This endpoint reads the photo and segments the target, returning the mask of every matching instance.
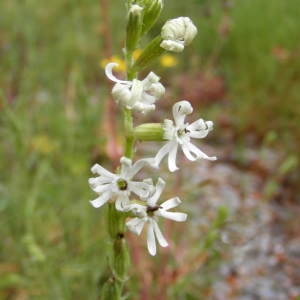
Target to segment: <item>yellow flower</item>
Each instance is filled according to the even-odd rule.
[[[105,69],[106,65],[109,63],[114,62],[118,64],[118,66],[114,68],[116,69],[114,70],[121,72],[125,72],[126,70],[126,65],[124,60],[123,60],[118,56],[117,56],[114,55],[109,58],[102,59],[100,62],[100,64],[101,68]]]
[[[142,50],[141,49],[137,49],[133,52],[133,56],[134,60],[137,60],[141,54],[142,52]]]
[[[33,137],[30,143],[31,147],[35,152],[45,155],[47,155],[53,152],[57,149],[57,143],[49,138],[47,135],[43,134],[39,135],[37,135]]]
[[[170,54],[165,54],[160,57],[160,63],[163,67],[167,67],[168,68],[172,67],[178,64],[178,61],[176,57]]]

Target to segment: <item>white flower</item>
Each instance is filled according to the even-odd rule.
[[[163,85],[159,82],[160,78],[152,72],[149,73],[145,79],[141,81],[137,79],[133,79],[133,81],[125,81],[117,79],[113,74],[112,71],[113,68],[119,64],[116,63],[108,63],[105,69],[106,76],[112,81],[116,82],[112,90],[113,97],[117,103],[124,106],[129,109],[138,111],[144,113],[155,109],[155,102],[165,93],[165,89]]]
[[[99,194],[99,197],[94,200],[90,201],[93,207],[98,208],[100,207],[110,200],[110,199],[115,200],[116,209],[120,211],[125,211],[130,202],[129,198],[131,191],[140,197],[147,197],[150,193],[153,187],[147,182],[143,182],[133,181],[132,178],[144,167],[148,160],[140,160],[132,165],[132,161],[126,157],[122,157],[120,160],[121,165],[119,174],[114,174],[105,169],[101,166],[99,164],[95,164],[91,169],[92,172],[101,176],[89,179],[89,183],[92,190]]]
[[[166,22],[162,28],[161,35],[163,40],[160,45],[163,48],[168,51],[178,52],[182,52],[185,46],[191,43],[197,33],[197,29],[189,17],[180,17],[175,19],[172,19]]]
[[[191,104],[187,101],[184,100],[173,104],[173,116],[175,121],[175,125],[171,120],[166,119],[164,122],[164,138],[169,141],[159,150],[152,163],[156,167],[158,167],[163,158],[168,154],[168,166],[170,171],[173,172],[177,170],[176,161],[178,146],[180,146],[184,154],[188,160],[193,161],[200,159],[216,160],[216,157],[209,157],[189,141],[192,137],[198,139],[206,137],[209,132],[213,129],[213,122],[200,119],[190,124],[184,122],[186,115],[191,114],[193,110]]]
[[[156,253],[156,238],[161,247],[167,247],[168,243],[159,228],[157,221],[158,217],[161,217],[179,222],[183,222],[187,219],[187,214],[179,212],[173,212],[167,211],[178,206],[181,202],[178,197],[172,198],[158,205],[157,202],[160,196],[165,185],[163,179],[159,178],[155,189],[146,200],[146,205],[134,204],[130,205],[130,210],[134,213],[136,217],[129,220],[126,224],[129,230],[138,235],[140,235],[146,222],[148,226],[147,231],[147,245],[149,253],[154,256]]]

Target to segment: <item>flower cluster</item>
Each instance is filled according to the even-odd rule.
[[[152,256],[157,253],[156,240],[161,247],[169,246],[158,225],[159,218],[164,218],[183,223],[187,217],[186,213],[171,211],[182,202],[177,196],[162,202],[159,200],[165,186],[165,181],[159,177],[155,185],[151,177],[141,180],[136,175],[146,167],[158,168],[165,157],[168,157],[168,169],[172,172],[178,170],[177,163],[177,153],[180,148],[185,156],[189,161],[197,161],[201,159],[216,160],[216,156],[209,156],[199,149],[191,140],[205,138],[213,128],[213,122],[199,119],[191,123],[186,122],[186,117],[194,111],[191,104],[185,100],[174,103],[172,111],[174,121],[166,119],[160,124],[141,124],[151,132],[151,125],[160,128],[164,144],[153,157],[141,159],[133,163],[130,158],[124,157],[120,158],[120,166],[117,173],[112,173],[98,164],[93,165],[91,171],[97,176],[89,179],[90,188],[99,196],[90,202],[94,208],[99,208],[108,202],[114,203],[116,211],[125,212],[127,217],[126,223],[127,229],[139,236],[146,226],[148,251]],[[113,69],[119,65],[114,62],[106,64],[105,72],[107,77],[115,83],[112,89],[112,95],[117,104],[129,111],[144,113],[154,110],[156,101],[164,95],[165,89],[157,75],[151,72],[142,80],[135,78],[131,80],[120,80],[113,75]],[[165,51],[182,52],[185,46],[191,43],[197,33],[197,29],[190,19],[186,17],[181,17],[166,22],[162,29],[159,47]],[[133,27],[136,22],[143,22],[144,27],[148,20],[134,19],[135,16],[131,16],[131,23]],[[154,48],[155,42],[149,49],[154,53],[159,53]],[[130,35],[137,38],[132,28],[130,26]],[[155,10],[161,9],[161,2],[158,3]],[[138,14],[143,9],[139,6]],[[140,139],[133,135],[133,139]],[[131,46],[136,44],[128,42]],[[144,140],[148,140],[145,136]]]

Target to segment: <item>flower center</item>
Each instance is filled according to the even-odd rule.
[[[120,190],[125,191],[123,190],[127,190],[128,184],[126,180],[120,178],[120,179],[117,180],[117,185],[119,189]]]
[[[190,132],[190,131],[185,128],[183,129],[178,129],[177,132],[178,137],[181,137]]]
[[[155,211],[156,211],[161,208],[161,207],[157,205],[155,206],[147,206],[147,213],[149,216],[153,216]]]

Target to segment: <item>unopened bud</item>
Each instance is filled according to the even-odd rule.
[[[101,300],[117,300],[121,299],[121,297],[120,284],[113,278],[109,278],[108,280],[103,286],[101,290]]]
[[[182,52],[185,46],[190,44],[196,35],[198,30],[189,17],[180,17],[178,18],[169,20],[165,24],[162,29],[161,34],[163,40],[160,46],[166,50],[176,52]]]
[[[141,35],[143,20],[143,8],[136,4],[132,4],[129,10],[129,13],[127,27],[126,46],[126,50],[130,53],[134,51]]]
[[[148,32],[151,28],[156,22],[162,10],[163,6],[163,0],[144,0],[144,14],[142,31],[141,35],[142,34],[143,35]]]

